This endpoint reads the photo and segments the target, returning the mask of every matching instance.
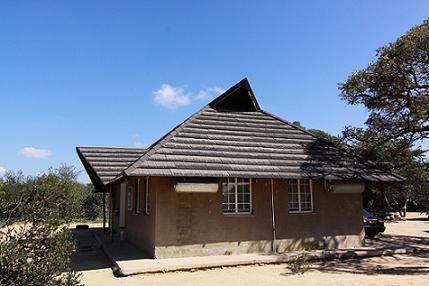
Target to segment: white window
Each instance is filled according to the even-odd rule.
[[[223,212],[226,214],[250,214],[252,210],[251,185],[251,179],[233,178],[228,178],[227,182],[222,183],[223,197]]]
[[[128,210],[132,210],[132,186],[129,186],[127,192],[127,208]]]
[[[288,189],[288,209],[289,213],[306,213],[313,212],[313,198],[312,185],[312,181],[307,179],[298,179],[296,180],[289,180]]]

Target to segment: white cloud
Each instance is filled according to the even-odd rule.
[[[174,87],[168,84],[163,84],[161,88],[154,92],[155,97],[154,99],[155,103],[163,106],[169,109],[174,109],[178,107],[189,105],[191,102],[191,93],[185,93],[184,89],[180,87]]]
[[[209,87],[199,91],[195,98],[195,99],[200,100],[206,100],[213,99],[214,97],[219,95],[225,92],[225,90],[219,87]]]
[[[4,176],[8,170],[4,167],[0,166],[0,177]]]
[[[185,91],[183,87],[174,87],[169,84],[163,84],[160,89],[154,92],[154,101],[158,104],[169,109],[173,109],[191,104],[194,101],[207,101],[225,92],[224,88],[216,87],[208,87],[204,89],[199,90],[194,97],[193,92],[189,91]]]
[[[24,147],[18,151],[18,153],[20,156],[32,158],[46,158],[52,156],[52,151],[45,149],[39,149],[32,147]]]

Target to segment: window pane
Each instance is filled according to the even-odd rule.
[[[300,179],[298,187],[298,180],[289,180],[288,189],[288,205],[289,211],[297,212],[304,211],[312,211],[312,196],[311,191],[310,180],[304,179]]]
[[[311,211],[312,209],[312,203],[311,194],[310,181],[308,180],[301,180],[302,184],[300,186],[300,193],[301,207],[301,211]]]
[[[250,212],[250,183],[249,179],[243,179],[239,178],[241,179],[237,179],[237,199],[238,197],[237,206],[238,208],[237,212]]]
[[[289,211],[299,211],[298,191],[298,187],[297,180],[289,180],[288,191],[288,207]]]
[[[228,180],[228,181],[222,184],[223,200],[223,211],[226,213],[234,213],[235,211],[235,182],[230,180]]]
[[[234,179],[229,178],[227,182],[222,183],[223,203],[223,213],[248,213],[251,211],[251,207],[250,200],[251,202],[250,191],[250,179],[244,179],[242,178]]]

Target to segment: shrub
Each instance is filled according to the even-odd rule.
[[[288,262],[288,266],[287,267],[292,273],[293,274],[302,274],[307,271],[309,270],[310,264],[308,260],[308,258],[305,252],[303,252],[301,253]]]
[[[71,238],[71,233],[65,225],[75,214],[75,204],[69,200],[73,198],[73,180],[62,178],[60,173],[50,172],[35,178],[25,178],[21,176],[10,176],[2,183],[1,190],[5,194],[0,196],[0,285],[24,285],[71,286],[80,285],[77,275],[70,268],[70,256],[74,249],[74,243]]]

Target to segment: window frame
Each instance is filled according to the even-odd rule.
[[[137,181],[137,186],[135,192],[135,214],[140,214],[141,212],[141,202],[140,185],[140,178],[138,178]]]
[[[132,211],[133,209],[133,186],[129,185],[131,186],[127,186],[127,209],[128,211]]]
[[[221,188],[222,186],[222,211],[223,215],[228,216],[252,215],[253,213],[252,189],[252,179],[250,178],[234,178],[234,182],[229,182],[231,181],[229,180],[233,178],[227,178],[227,182],[222,182]],[[244,179],[248,180],[249,186],[249,211],[239,211],[238,204],[239,206],[238,197],[238,179]],[[223,201],[224,195],[223,190],[224,186],[222,185],[226,184],[230,184],[231,183],[235,184],[234,185],[234,212],[225,212],[224,205],[224,199]]]
[[[314,213],[314,201],[313,188],[313,184],[312,179],[292,179],[288,180],[288,213],[291,214],[307,214]],[[302,209],[301,198],[301,181],[303,180],[308,180],[309,188],[310,192],[310,196],[311,210],[300,210]],[[289,202],[290,204],[289,197],[289,193],[290,189],[291,181],[296,181],[298,198],[298,210],[290,210],[289,207]]]
[[[149,215],[150,214],[149,203],[149,178],[150,177],[146,176],[145,189],[145,209],[144,211],[145,215]]]

